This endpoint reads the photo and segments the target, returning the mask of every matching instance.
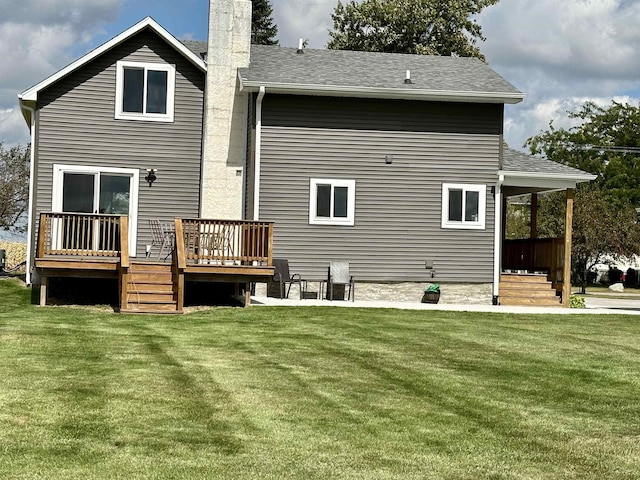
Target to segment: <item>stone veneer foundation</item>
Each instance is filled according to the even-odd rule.
[[[419,303],[428,284],[411,282],[402,283],[355,283],[355,299],[359,301],[378,301],[411,302]],[[492,305],[492,284],[440,284],[441,294],[439,304],[469,304]],[[266,296],[266,284],[256,284],[256,296]],[[295,284],[291,290],[290,299],[299,299],[299,289]],[[308,290],[317,292],[319,287],[317,282],[309,283]]]

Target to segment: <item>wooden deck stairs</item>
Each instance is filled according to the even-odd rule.
[[[560,297],[556,295],[556,290],[548,279],[546,275],[534,274],[502,274],[500,278],[499,297],[501,305],[528,306],[540,306],[561,307]]]
[[[146,262],[131,262],[128,272],[122,281],[124,289],[121,295],[126,296],[126,305],[121,309],[121,313],[182,313],[178,300],[178,283],[174,277],[172,263],[162,264]]]

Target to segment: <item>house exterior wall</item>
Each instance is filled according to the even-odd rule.
[[[54,164],[66,164],[99,167],[116,167],[140,170],[140,179],[138,205],[137,256],[144,256],[146,245],[152,243],[148,220],[154,218],[171,222],[176,217],[197,217],[199,212],[202,127],[205,75],[151,30],[146,29],[43,91],[39,96],[37,116],[36,189],[35,194],[36,222],[40,213],[52,210],[52,177]],[[172,64],[176,66],[175,107],[174,121],[170,123],[114,119],[116,82],[116,63],[120,60]],[[148,167],[157,169],[157,179],[150,188],[144,179]]]
[[[493,279],[494,204],[491,188],[495,183],[502,135],[502,105],[454,104],[276,96],[267,94],[264,99],[260,188],[260,219],[275,222],[274,239],[274,257],[288,258],[292,270],[307,278],[318,279],[325,277],[329,260],[350,261],[352,274],[358,281],[379,282],[433,281],[490,283]],[[355,226],[309,225],[309,191],[311,178],[353,179],[356,183]],[[442,183],[486,184],[486,227],[481,230],[442,229]],[[436,277],[425,266],[425,262],[432,260]],[[385,164],[385,155],[393,155],[393,164]]]

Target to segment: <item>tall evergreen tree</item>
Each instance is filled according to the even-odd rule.
[[[275,38],[277,34],[278,30],[277,26],[273,24],[272,14],[273,10],[269,0],[252,0],[252,21],[251,44],[267,45],[278,45],[278,40]]]
[[[330,40],[327,46],[331,49],[436,55],[474,57],[485,59],[476,44],[477,40],[484,40],[480,25],[471,17],[482,11],[485,7],[495,4],[500,0],[350,0],[345,4],[339,1],[332,14],[334,29],[329,32]]]

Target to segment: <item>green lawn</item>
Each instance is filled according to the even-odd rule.
[[[550,315],[540,316],[339,308],[335,307],[216,309],[180,316],[126,316],[104,310],[28,305],[28,292],[12,281],[0,280],[0,478],[86,479],[186,478],[289,479],[425,479],[532,478],[621,479],[640,478],[640,316]]]

